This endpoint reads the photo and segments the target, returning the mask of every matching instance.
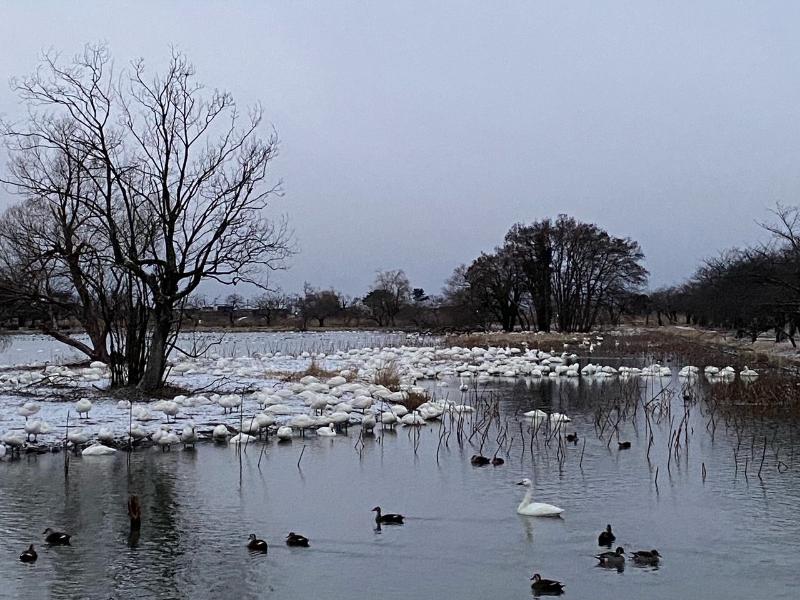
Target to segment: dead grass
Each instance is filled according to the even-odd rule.
[[[328,379],[339,375],[339,371],[328,370],[323,368],[313,359],[308,367],[302,371],[273,371],[268,373],[268,376],[287,382],[291,382],[298,381],[304,377],[311,376],[321,379]],[[354,378],[351,375],[350,379]]]
[[[413,411],[418,409],[421,405],[429,401],[429,397],[427,393],[415,392],[408,391],[405,398],[401,403],[410,411]]]
[[[377,385],[381,385],[392,391],[399,391],[400,387],[400,375],[398,366],[395,361],[389,361],[379,368],[374,375],[373,382]]]

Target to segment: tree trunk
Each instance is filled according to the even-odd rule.
[[[143,391],[151,392],[163,386],[163,376],[166,369],[167,352],[172,323],[172,307],[164,306],[154,308],[154,325],[152,331],[145,369],[142,377],[138,384],[138,388]]]

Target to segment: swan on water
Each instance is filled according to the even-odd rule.
[[[334,437],[337,435],[335,430],[335,426],[332,422],[326,427],[320,427],[317,431],[317,436],[330,437]]]
[[[517,513],[521,515],[543,517],[553,517],[558,516],[565,511],[557,506],[544,503],[533,502],[533,488],[531,479],[525,478],[517,484],[527,487],[527,491],[522,501],[517,508]]]
[[[81,452],[82,456],[102,456],[111,455],[116,453],[115,449],[104,445],[100,443],[96,443],[86,448]]]
[[[180,436],[180,440],[183,444],[184,448],[190,445],[193,447],[196,442],[198,438],[195,427],[193,424],[190,423],[185,425]]]

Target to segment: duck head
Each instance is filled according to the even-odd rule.
[[[49,527],[44,530],[43,535],[48,535],[51,533],[53,533],[53,530]]]
[[[248,539],[252,541],[257,539],[257,538],[256,534],[252,533],[251,532]]]
[[[376,512],[380,513],[381,512],[381,508],[378,506],[377,506],[370,510],[374,511],[372,512]]]
[[[532,481],[530,479],[526,478],[523,479],[516,484],[519,485],[526,486],[530,486],[532,485]]]
[[[617,547],[615,551],[617,555],[624,555],[625,550],[624,549],[624,548],[620,546],[621,547]]]
[[[541,580],[541,576],[537,573],[530,578],[531,581],[537,582]]]

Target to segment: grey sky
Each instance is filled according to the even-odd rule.
[[[274,173],[285,180],[286,196],[274,206],[290,218],[301,249],[290,271],[276,278],[286,290],[298,290],[304,281],[363,294],[377,269],[404,268],[414,284],[436,292],[455,266],[498,244],[510,224],[565,212],[642,242],[654,287],[689,275],[701,258],[760,237],[756,224],[776,202],[798,203],[800,168],[800,4],[793,2],[594,2],[136,2],[5,2],[1,10],[2,79],[31,72],[42,48],[52,47],[72,56],[85,42],[106,40],[119,64],[141,55],[156,67],[174,43],[189,55],[206,84],[230,90],[242,104],[261,100],[283,143]],[[6,86],[0,88],[0,114],[15,119],[22,112]]]

